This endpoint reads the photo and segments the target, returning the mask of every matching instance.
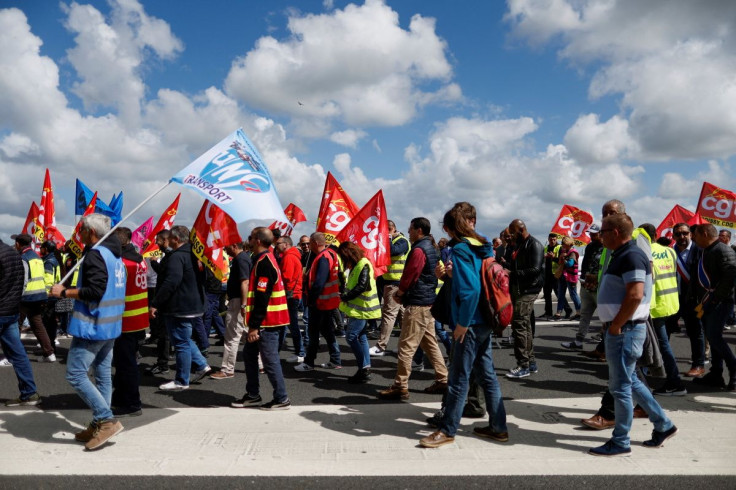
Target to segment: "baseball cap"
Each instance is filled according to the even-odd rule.
[[[20,233],[22,234],[17,234],[11,235],[11,239],[15,241],[21,245],[28,245],[31,243],[32,239],[30,235],[25,233]]]
[[[597,223],[593,223],[589,228],[588,231],[589,233],[598,234],[600,233],[600,227]]]

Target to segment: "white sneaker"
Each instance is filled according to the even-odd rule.
[[[160,385],[158,389],[165,391],[179,391],[188,389],[190,387],[187,385],[183,385],[174,380]]]
[[[296,363],[303,363],[304,361],[304,356],[292,356],[287,359],[287,362]]]
[[[193,376],[191,377],[190,382],[197,382],[201,380],[207,376],[212,370],[212,368],[208,365],[203,369],[195,372]]]
[[[377,346],[374,346],[369,349],[369,355],[372,357],[379,357],[384,356],[385,352],[385,351],[381,349]]]
[[[297,371],[302,372],[314,371],[314,368],[310,366],[303,362],[299,364],[293,368]]]
[[[57,339],[55,339],[54,342],[55,346],[59,346],[60,344],[59,340]]]
[[[44,357],[46,356],[40,356],[38,360],[38,362],[42,362],[43,363],[48,362],[46,363],[56,362],[57,359],[56,358],[55,354],[52,353],[51,355]]]
[[[425,363],[416,363],[413,361],[412,360],[411,369],[414,372],[421,372],[425,369],[424,364]]]
[[[330,362],[320,364],[320,367],[326,369],[342,369],[342,366],[340,365],[335,364],[330,361]]]
[[[13,366],[7,358],[2,358],[4,359],[0,360],[0,366],[4,367],[7,366]]]

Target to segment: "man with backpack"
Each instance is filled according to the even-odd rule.
[[[512,330],[514,341],[514,352],[517,362],[517,367],[511,370],[506,376],[513,379],[520,379],[538,371],[533,350],[533,334],[531,321],[534,302],[543,286],[545,266],[544,261],[544,250],[542,244],[527,231],[525,223],[519,219],[514,219],[508,227],[515,248],[509,264],[510,272],[511,291],[513,302],[513,311]]]

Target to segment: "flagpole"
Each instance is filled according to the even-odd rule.
[[[169,181],[145,199],[114,226],[92,246],[93,250],[107,238],[124,222],[148,202],[170,185],[172,181]],[[83,255],[58,283],[63,284],[74,272],[80,265],[85,257]]]

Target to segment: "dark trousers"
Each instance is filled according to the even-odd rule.
[[[209,340],[208,329],[206,328],[202,317],[196,317],[192,319],[192,337],[201,352],[207,351],[209,347]]]
[[[557,279],[551,274],[546,274],[544,279],[543,292],[544,299],[545,303],[545,307],[544,314],[547,316],[552,316],[553,314],[552,292],[557,290]]]
[[[330,357],[330,361],[337,365],[341,365],[341,360],[339,347],[333,329],[333,310],[319,310],[318,308],[309,306],[310,320],[308,325],[309,337],[309,341],[305,359],[305,363],[310,366],[314,367],[316,357],[319,349],[320,335],[324,337],[329,349]]]
[[[55,309],[56,303],[56,299],[50,299],[46,301],[43,310],[42,321],[47,334],[51,346],[55,351],[55,341],[57,336],[58,324]]]
[[[668,334],[679,331],[679,318],[682,318],[686,328],[686,332],[690,340],[691,350],[691,368],[704,367],[705,361],[705,341],[704,330],[700,319],[698,319],[693,309],[681,296],[680,299],[680,309],[677,314],[666,318],[666,327]]]
[[[53,343],[51,343],[43,322],[43,314],[45,301],[38,301],[40,302],[21,303],[21,313],[26,317],[27,317],[32,331],[40,344],[44,358],[54,354],[54,350]]]
[[[139,390],[140,382],[140,374],[137,362],[137,356],[139,341],[144,337],[144,331],[122,333],[115,341],[113,347],[113,364],[115,371],[113,378],[112,406],[123,411],[135,411],[141,409],[141,402]]]
[[[207,302],[203,319],[205,331],[209,334],[210,329],[214,327],[218,337],[224,339],[226,330],[223,318],[220,314],[220,300],[223,294],[210,293],[206,293]]]

